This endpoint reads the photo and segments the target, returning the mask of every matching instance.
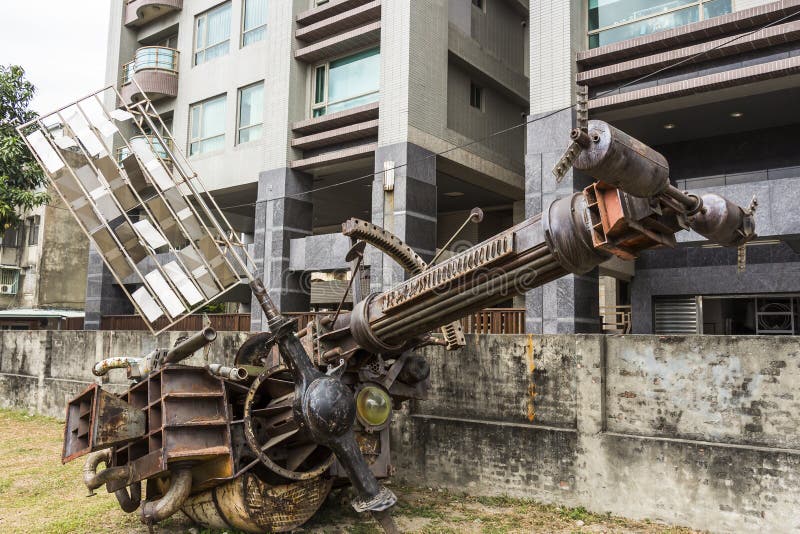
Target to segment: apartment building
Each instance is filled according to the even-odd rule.
[[[800,192],[800,132],[800,78],[800,1],[740,0],[545,0],[530,4],[530,99],[532,117],[556,114],[528,126],[526,162],[526,210],[530,216],[551,198],[584,187],[586,179],[574,173],[557,187],[549,172],[563,149],[563,133],[575,123],[574,111],[566,109],[575,102],[575,82],[589,86],[589,117],[606,120],[658,149],[670,160],[672,180],[680,187],[702,192],[710,188],[746,207],[755,193],[758,198],[757,227],[760,238],[746,248],[746,271],[737,271],[737,251],[705,246],[698,235],[685,233],[677,249],[647,252],[632,265],[607,264],[591,275],[569,277],[534,292],[526,298],[529,331],[591,331],[596,325],[599,276],[607,304],[627,305],[633,333],[799,334],[798,315],[800,288],[800,216],[796,207]]]
[[[339,234],[342,221],[357,216],[388,228],[429,259],[477,205],[487,212],[483,224],[469,229],[461,238],[474,242],[510,225],[524,213],[524,127],[484,140],[490,133],[521,124],[529,108],[527,0],[207,0],[113,0],[109,36],[108,79],[116,82],[125,100],[139,99],[138,86],[147,93],[232,224],[252,242],[255,260],[276,302],[285,311],[305,311],[336,298],[330,293],[342,290],[349,241]],[[87,328],[99,328],[102,317],[133,311],[96,254],[92,253],[88,273]],[[400,268],[373,251],[367,259],[373,290],[401,280],[404,275]],[[250,311],[249,290],[229,293],[231,310]],[[258,307],[253,307],[252,328],[262,328]]]
[[[25,214],[21,224],[5,231],[0,242],[0,330],[75,329],[82,327],[84,313],[87,267],[88,241],[64,205],[57,199],[53,199],[49,205],[38,207]]]
[[[551,173],[575,124],[576,85],[589,86],[589,117],[606,120],[657,148],[669,158],[675,184],[701,192],[709,187],[746,206],[757,193],[759,239],[746,248],[746,270],[737,270],[737,251],[705,246],[697,234],[682,235],[678,249],[647,252],[635,262],[610,261],[588,275],[567,277],[530,292],[524,300],[527,332],[595,332],[606,318],[620,330],[641,333],[797,333],[800,286],[800,216],[795,206],[800,188],[798,73],[800,66],[800,0],[544,0],[530,4],[525,0],[196,0],[118,0],[112,11],[108,72],[127,98],[138,98],[132,76],[156,103],[176,138],[237,229],[252,240],[256,261],[276,301],[287,312],[328,306],[344,288],[348,242],[338,234],[340,222],[357,216],[388,228],[429,259],[476,205],[486,210],[487,219],[461,236],[472,243],[539,211],[552,199],[584,188],[588,178],[572,172],[558,185]],[[88,275],[87,327],[97,327],[102,315],[132,312],[95,256]],[[371,289],[377,290],[403,278],[400,268],[373,251],[367,255]],[[230,295],[235,310],[250,311],[248,290]],[[257,308],[253,308],[252,327],[263,326]]]

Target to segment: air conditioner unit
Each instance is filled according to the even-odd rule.
[[[17,293],[16,292],[13,284],[0,284],[0,294],[8,295],[12,295]]]

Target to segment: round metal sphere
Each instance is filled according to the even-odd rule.
[[[333,437],[342,435],[351,427],[355,419],[356,409],[352,391],[339,380],[331,377],[326,376],[316,379],[307,390],[303,408],[304,416],[312,431],[320,435]]]

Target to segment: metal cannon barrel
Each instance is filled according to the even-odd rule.
[[[193,354],[193,353],[209,344],[215,340],[217,335],[215,330],[211,327],[207,327],[191,336],[171,349],[164,358],[162,363],[177,363]]]
[[[425,271],[383,293],[370,296],[365,306],[355,306],[351,319],[351,332],[362,346],[400,346],[403,340],[410,339],[479,310],[499,303],[561,277],[570,272],[581,273],[589,271],[610,257],[609,253],[593,248],[589,227],[583,217],[587,203],[582,192],[553,201],[541,216],[536,216]]]

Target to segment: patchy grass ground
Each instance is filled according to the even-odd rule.
[[[0,532],[53,533],[103,533],[122,534],[147,533],[135,514],[127,515],[119,509],[114,497],[102,490],[89,499],[81,480],[81,460],[62,466],[60,460],[63,423],[53,419],[0,410]],[[502,497],[471,497],[439,491],[393,486],[401,500],[394,513],[401,531],[428,534],[451,533],[465,534],[539,533],[690,533],[690,530],[590,513],[581,508],[569,509]],[[332,493],[321,510],[302,531],[316,534],[341,533],[367,534],[381,532],[375,523],[356,516],[348,504],[350,496],[347,491]],[[192,527],[185,517],[174,517],[158,527],[155,531],[165,533],[194,532],[198,534],[219,534]]]

